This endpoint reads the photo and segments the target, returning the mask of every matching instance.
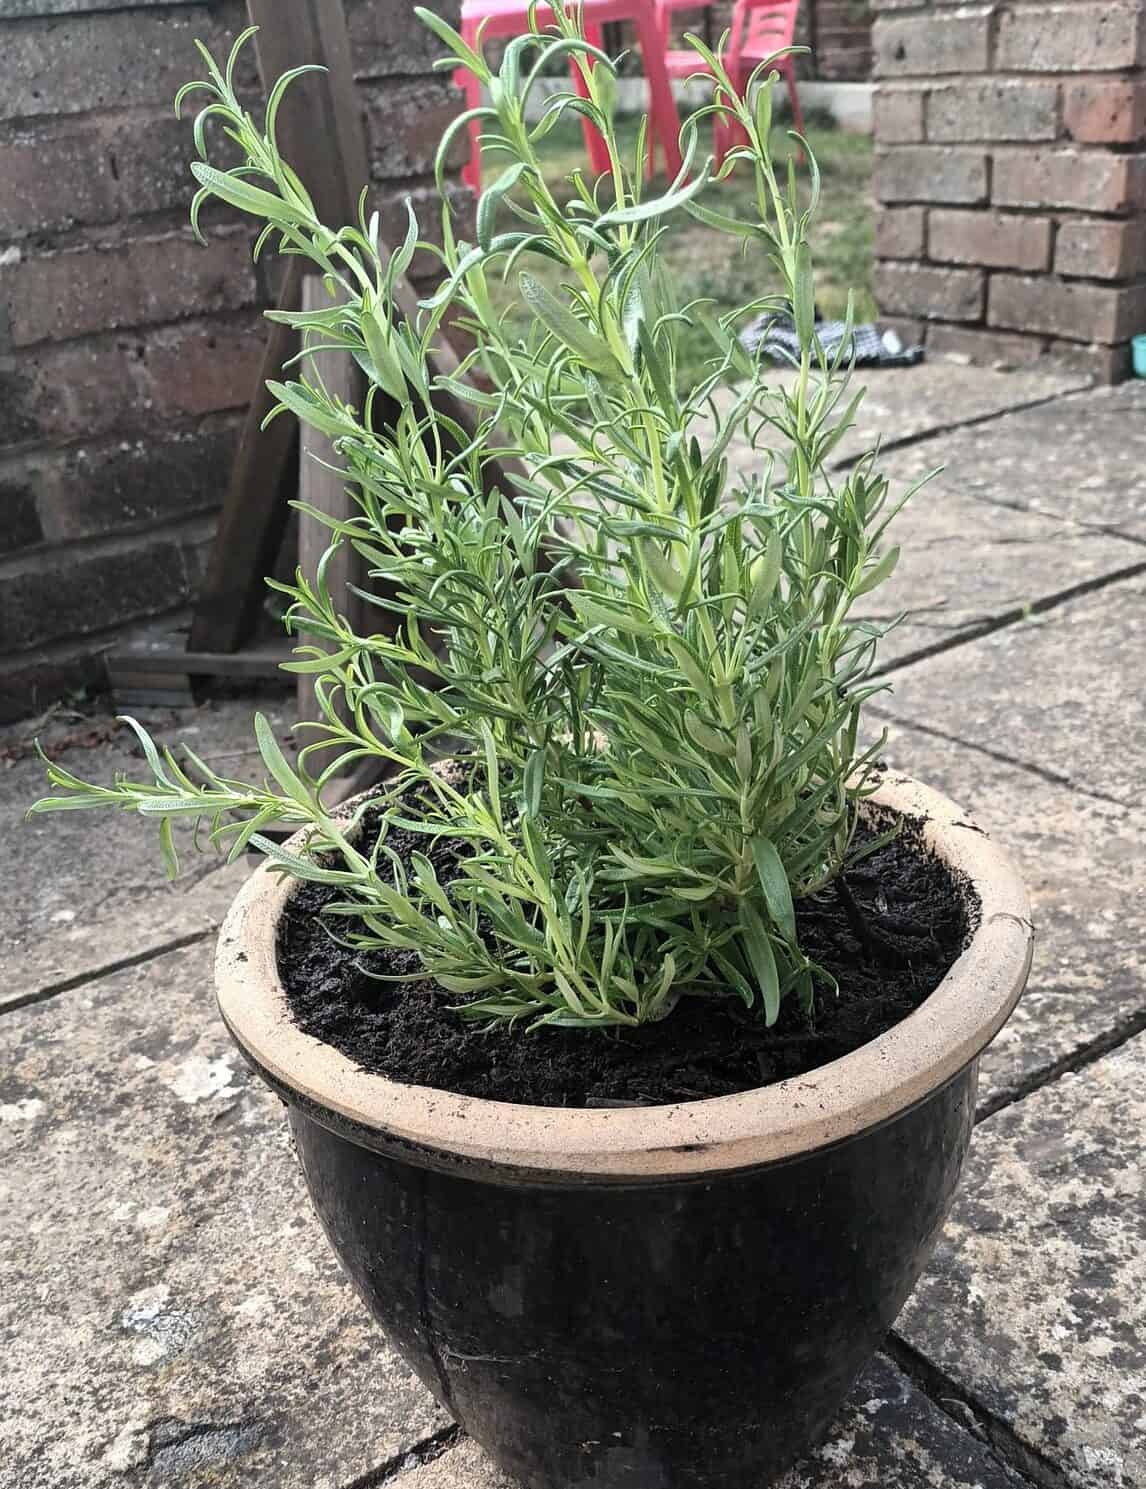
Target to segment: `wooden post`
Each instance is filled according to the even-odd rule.
[[[329,440],[311,426],[301,425],[298,499],[318,511],[344,521],[359,510],[340,471],[329,468],[339,463]],[[363,587],[365,578],[361,561],[349,543],[344,542],[326,570],[326,581],[337,611],[358,634],[366,623],[366,603],[349,589],[351,582]],[[358,407],[364,392],[362,375],[351,357],[341,350],[317,351],[308,361],[306,376],[320,381],[330,395]],[[307,579],[313,580],[319,562],[333,538],[326,525],[302,512],[299,523],[299,565]],[[305,720],[319,717],[313,675],[299,674],[297,695],[298,717]],[[318,275],[309,273],[303,279],[302,304],[304,310],[326,309],[331,303]],[[316,638],[300,635],[298,640],[321,644]]]

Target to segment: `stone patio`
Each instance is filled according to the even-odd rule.
[[[863,430],[882,429],[895,490],[942,464],[947,468],[900,517],[901,568],[877,600],[880,615],[904,607],[909,618],[882,654],[891,691],[873,708],[872,725],[887,728],[886,758],[950,793],[1021,861],[1034,897],[1039,938],[1030,992],[982,1063],[980,1127],[952,1219],[929,1271],[821,1449],[784,1479],[783,1489],[1137,1489],[1146,1485],[1146,1210],[1141,1138],[1146,1122],[1145,712],[1141,680],[1146,586],[1146,387],[1084,392],[1077,378],[1045,372],[991,373],[937,362],[873,376]],[[20,820],[41,778],[22,726],[0,735],[0,806],[11,866],[0,887],[5,983],[0,995],[0,1335],[5,1345],[7,1409],[0,1424],[0,1481],[6,1489],[373,1489],[510,1489],[380,1339],[340,1275],[306,1203],[276,1099],[249,1078],[214,1014],[210,980],[213,929],[246,868],[188,856],[174,887],[158,878],[158,852],[133,820],[76,815]],[[156,720],[162,734],[240,772],[250,767],[250,702],[230,702]],[[77,771],[106,776],[135,765],[124,735],[60,713],[41,732]],[[285,735],[290,717],[274,703],[268,709]]]

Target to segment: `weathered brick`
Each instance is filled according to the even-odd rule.
[[[877,17],[873,27],[874,75],[878,78],[908,76],[930,77],[937,74],[986,72],[990,65],[990,32],[993,10],[989,5],[901,17]]]
[[[1060,224],[1055,245],[1055,272],[1068,276],[1103,279],[1119,279],[1136,277],[1146,271],[1146,220],[1139,218],[1131,221],[1068,219]]]
[[[1132,366],[1131,347],[1128,341],[1110,345],[1052,340],[1047,343],[1046,355],[1062,366],[1072,371],[1089,374],[1097,384],[1120,383],[1130,375]]]
[[[395,192],[379,192],[371,202],[380,212],[382,236],[390,243],[400,243],[404,238],[407,226],[406,200],[412,204],[419,223],[421,240],[440,247],[442,240],[441,196],[433,185],[420,183]],[[446,194],[449,201],[456,237],[473,242],[475,231],[473,221],[477,200],[471,189],[458,183],[447,183]],[[441,276],[441,261],[425,250],[418,250],[408,270],[408,278],[416,282],[435,279]]]
[[[419,22],[412,12],[418,0],[388,0],[383,5],[374,0],[350,0],[345,6],[355,74],[360,77],[411,76],[432,71],[435,60],[445,54],[445,50],[430,30]],[[436,0],[434,12],[456,28],[460,20],[460,0]]]
[[[1146,83],[1132,80],[1115,81],[1088,79],[1068,84],[1064,90],[1064,122],[1067,133],[1077,141],[1099,143],[1136,143],[1146,137]]]
[[[924,257],[925,237],[925,209],[919,205],[900,208],[877,208],[875,228],[875,253],[878,258],[907,259],[916,259]]]
[[[912,201],[971,205],[986,202],[988,194],[987,155],[981,151],[941,146],[904,146],[877,153],[875,175],[875,197],[886,204]]]
[[[195,416],[246,406],[256,385],[267,331],[261,316],[246,313],[227,320],[186,323],[153,331],[139,340],[135,371],[142,398],[147,407],[164,417]]]
[[[462,95],[446,80],[431,82],[421,79],[406,83],[391,83],[384,86],[368,85],[364,88],[371,170],[374,179],[391,179],[430,174],[433,170],[436,152],[444,130],[462,109]],[[455,134],[447,160],[447,166],[455,170],[467,160],[469,151],[468,134],[464,130]]]
[[[196,155],[190,118],[177,119],[166,109],[160,117],[134,118],[129,123],[107,126],[105,147],[116,176],[115,196],[122,216],[129,217],[175,209],[187,210],[197,187],[189,167]],[[239,163],[239,149],[223,134],[217,120],[207,125],[207,137],[211,163],[222,170]],[[219,204],[212,204],[212,214],[220,212]]]
[[[1134,66],[1142,62],[1142,8],[1133,0],[1114,4],[1104,3],[1077,3],[1025,6],[1000,11],[994,64],[999,71],[1040,72],[1083,72],[1111,70]]]
[[[976,328],[964,328],[938,324],[929,328],[926,345],[929,358],[944,357],[962,362],[1007,369],[1028,365],[1038,360],[1043,352],[1044,340],[1036,336],[1017,336]]]
[[[1027,270],[1045,270],[1050,266],[1052,226],[1049,218],[1002,213],[994,211],[970,211],[935,209],[930,214],[928,241],[930,258],[937,261]]]
[[[73,127],[65,130],[42,128],[33,133],[11,134],[0,142],[0,238],[18,239],[48,231],[108,222],[115,217],[113,182],[100,141],[90,130],[80,132]]]
[[[234,421],[216,427],[170,434],[153,434],[42,454],[34,458],[40,519],[47,542],[73,541],[168,520],[178,520],[217,508],[225,491],[236,438]]]
[[[196,5],[144,13],[126,9],[110,14],[73,16],[63,20],[29,21],[4,30],[5,89],[0,90],[0,119],[87,112],[91,110],[151,104],[168,106],[178,88],[200,65],[193,46],[198,37],[217,55],[227,50],[236,30],[245,25],[245,8],[234,0],[226,0],[219,6]],[[235,79],[242,88],[258,84],[253,50],[249,45]]]
[[[919,88],[891,87],[883,84],[876,89],[873,102],[873,123],[875,139],[882,145],[922,141],[924,137],[924,90]]]
[[[6,365],[0,368],[0,445],[9,447],[24,443],[96,438],[137,418],[139,398],[133,377],[134,343],[124,338],[106,337],[63,344],[46,343],[6,360]]]
[[[17,347],[45,340],[65,340],[85,333],[249,306],[256,298],[256,284],[250,260],[250,238],[244,231],[214,238],[203,248],[188,233],[130,241],[122,244],[28,255],[0,267],[0,304],[7,304],[12,344]]]
[[[43,537],[34,491],[19,470],[7,472],[0,468],[0,553],[12,552],[40,543]]]
[[[1070,340],[1112,343],[1123,341],[1140,328],[1146,315],[1146,286],[1113,288],[1048,277],[1032,278],[998,273],[991,278],[987,320],[991,326],[1040,332]]]
[[[0,723],[10,723],[42,713],[46,706],[68,694],[75,696],[86,690],[101,691],[106,683],[106,668],[103,657],[107,638],[94,642],[79,642],[61,651],[55,648],[26,652],[13,660],[0,661]]]
[[[121,0],[4,0],[4,18],[36,18],[67,15],[74,15],[96,11],[111,11],[121,8]],[[186,0],[133,0],[133,8],[140,10],[182,3]]]
[[[1037,141],[1055,139],[1058,133],[1058,86],[1054,83],[991,79],[968,79],[928,91],[926,111],[926,132],[928,141],[955,142],[982,140],[1010,140]]]
[[[7,651],[27,650],[62,637],[80,637],[135,619],[175,609],[187,596],[189,584],[179,543],[164,539],[91,554],[67,548],[41,551],[27,557],[17,556],[0,567],[0,630]]]
[[[982,314],[985,275],[977,269],[951,269],[881,261],[875,267],[875,296],[882,312],[912,316],[926,320],[977,321]]]
[[[1000,151],[994,156],[992,202],[1000,206],[1061,207],[1112,214],[1133,210],[1146,204],[1146,155],[1115,155],[1102,152],[1084,152],[1069,150]]]

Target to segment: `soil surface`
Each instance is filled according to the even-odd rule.
[[[802,951],[837,977],[839,992],[819,982],[810,1020],[790,996],[772,1029],[738,1000],[683,999],[666,1019],[631,1030],[489,1029],[461,1020],[451,1007],[457,1000],[426,979],[386,984],[368,973],[398,974],[417,964],[411,953],[356,953],[331,940],[319,913],[338,891],[301,883],[289,898],[279,931],[278,966],[294,1017],[305,1032],[331,1044],[366,1070],[408,1083],[506,1102],[570,1107],[668,1103],[731,1094],[801,1075],[866,1044],[912,1012],[936,988],[965,945],[977,910],[948,868],[924,848],[917,821],[904,819],[900,834],[849,870],[842,895],[834,886],[797,903],[797,928]],[[392,830],[387,841],[401,856],[426,842]],[[874,836],[874,825],[859,827],[858,843]],[[449,865],[435,863],[439,878],[446,883]]]

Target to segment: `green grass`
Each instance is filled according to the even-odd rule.
[[[875,318],[875,305],[871,285],[873,227],[870,188],[873,149],[870,138],[810,124],[807,134],[822,175],[822,196],[811,234],[816,271],[816,305],[826,319],[843,316],[850,288],[854,293],[857,322]],[[780,284],[777,273],[759,247],[744,251],[730,240],[682,213],[673,219],[664,247],[664,264],[675,280],[680,304],[703,296],[715,301],[720,313],[734,310]],[[539,146],[548,181],[556,196],[565,199],[573,194],[567,183],[572,171],[588,169],[580,127],[572,121],[557,126]],[[736,174],[729,180],[712,186],[700,198],[726,214],[755,216],[749,174]],[[686,388],[699,379],[712,354],[711,342],[699,327],[695,335],[685,332],[680,350],[680,385]],[[516,283],[493,282],[493,301],[526,336],[531,318],[517,297]],[[541,259],[531,259],[529,272],[554,289],[561,279],[560,267]],[[618,135],[631,160],[635,149],[637,120],[629,118],[618,121]],[[774,157],[781,166],[793,145],[781,125],[773,136]],[[496,160],[485,160],[486,185],[497,172]],[[799,171],[802,192],[808,193],[807,167]],[[660,179],[653,189],[663,189],[666,183]]]

